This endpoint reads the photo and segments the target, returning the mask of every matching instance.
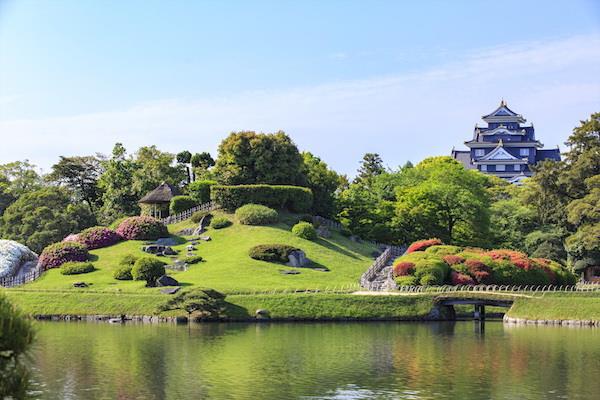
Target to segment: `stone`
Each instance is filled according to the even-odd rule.
[[[382,253],[379,251],[373,251],[371,254],[372,258],[376,259],[380,256],[381,256]]]
[[[288,266],[295,267],[303,267],[309,264],[311,262],[310,261],[306,256],[304,252],[300,250],[296,250],[289,253],[288,257],[289,261],[285,264]]]
[[[186,228],[177,232],[177,235],[182,236],[189,236],[193,235],[195,229],[193,228]]]
[[[73,285],[73,287],[80,288],[85,288],[89,286],[87,283],[83,282],[74,282]]]
[[[168,246],[166,246],[162,252],[162,254],[166,256],[177,255],[177,252],[175,250]]]
[[[176,287],[162,289],[161,288],[160,293],[165,294],[171,295],[177,293],[180,289],[180,287],[178,286]]]
[[[162,287],[167,286],[179,286],[179,282],[175,279],[167,275],[162,275],[162,276],[158,278],[156,282],[156,286]]]
[[[198,238],[200,239],[198,240],[205,241],[210,241],[212,240],[210,236],[202,236]]]
[[[300,274],[300,271],[290,270],[280,270],[281,275],[282,274],[289,275],[295,275]]]
[[[197,249],[196,248],[195,246],[190,244],[190,246],[189,244],[186,248],[188,252],[191,252]]]
[[[175,260],[172,264],[165,266],[167,268],[178,271],[186,271],[188,266],[188,264],[181,260]]]
[[[165,246],[173,246],[178,244],[178,242],[176,239],[169,237],[165,238],[160,238],[156,240],[155,244]]]
[[[328,227],[324,225],[320,225],[316,230],[316,232],[319,237],[326,238],[330,238],[332,235]]]
[[[314,271],[325,272],[329,272],[330,270],[326,268],[322,267],[317,267],[319,268],[313,268]]]
[[[255,313],[256,318],[259,319],[269,319],[270,317],[270,313],[268,310],[264,309],[257,309]]]

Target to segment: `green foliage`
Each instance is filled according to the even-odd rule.
[[[147,286],[155,286],[156,280],[160,277],[165,274],[164,262],[154,257],[140,257],[135,263],[131,271],[132,276],[134,280],[145,280]]]
[[[415,276],[412,276],[409,275],[405,276],[398,276],[394,278],[397,285],[400,286],[415,286],[419,285],[419,282]]]
[[[57,187],[49,187],[24,194],[7,208],[2,216],[1,237],[17,241],[24,244],[34,251],[39,253],[43,248],[52,243],[60,241],[69,234],[73,232],[78,232],[85,228],[95,225],[96,221],[89,208],[81,204],[73,204],[67,190]]]
[[[169,209],[171,215],[180,213],[188,210],[192,208],[198,204],[192,197],[183,195],[178,196],[174,196],[171,200],[170,204]]]
[[[119,261],[119,265],[122,266],[127,266],[132,267],[139,258],[139,256],[131,254],[125,254]]]
[[[24,194],[41,189],[44,185],[42,178],[36,171],[36,166],[26,161],[17,161],[0,165],[0,176],[3,176],[8,182],[6,188],[6,193],[11,195],[15,200]]]
[[[189,184],[186,188],[188,194],[197,204],[201,204],[208,203],[211,198],[211,187],[217,184],[217,182],[212,180],[198,180],[200,181],[195,181]]]
[[[59,162],[53,165],[51,173],[46,176],[46,180],[64,185],[72,191],[75,195],[77,200],[86,202],[92,214],[99,204],[101,196],[101,192],[98,186],[98,181],[103,172],[102,163],[96,156],[83,156],[67,157],[61,156]]]
[[[567,256],[564,244],[565,232],[562,230],[555,229],[546,231],[538,230],[534,231],[525,236],[524,242],[521,245],[525,252],[536,258],[543,258],[562,261],[566,260]]]
[[[193,167],[205,170],[215,165],[215,162],[210,153],[206,152],[196,153],[191,157],[190,161]]]
[[[362,181],[366,181],[367,183],[375,177],[385,172],[383,165],[383,161],[378,153],[366,153],[363,157],[360,167],[358,171],[358,175],[356,179],[357,182]]]
[[[244,131],[230,134],[219,146],[215,172],[219,178],[219,182],[229,185],[252,184],[262,183],[266,184],[293,185],[305,183],[302,173],[302,158],[296,146],[289,137],[282,131],[272,134],[259,134],[249,131]]]
[[[306,177],[306,186],[313,192],[313,204],[312,208],[315,214],[325,217],[331,217],[335,215],[335,193],[342,184],[344,180],[334,171],[329,169],[326,163],[309,152],[302,152],[303,164],[303,172]]]
[[[213,289],[209,289],[195,288],[197,289],[185,290],[178,293],[174,296],[170,298],[162,304],[158,306],[158,311],[161,312],[177,310],[184,310],[196,320],[216,319],[223,316],[225,311],[225,295]]]
[[[281,244],[268,244],[264,245],[260,245],[256,246],[250,249],[249,255],[252,259],[270,262],[279,262],[284,263],[289,261],[288,257],[291,252],[299,250],[299,249],[292,246]]]
[[[181,262],[182,260],[184,263],[192,265],[192,264],[196,264],[202,261],[203,259],[204,258],[198,255],[191,255],[193,256],[188,256],[181,258]]]
[[[92,263],[86,262],[68,262],[61,265],[60,269],[61,275],[71,275],[82,274],[92,272],[96,269],[95,268]]]
[[[12,306],[4,295],[0,294],[0,398],[7,399],[22,399],[27,398],[27,393],[29,386],[29,372],[27,366],[26,356],[34,340],[34,330],[29,320],[16,309]]]
[[[210,212],[206,211],[197,211],[192,214],[191,220],[192,222],[197,224],[198,223],[206,216],[210,215]]]
[[[10,181],[4,175],[0,174],[0,217],[4,211],[10,204],[16,200],[16,197],[10,193]]]
[[[121,265],[121,266],[114,270],[113,275],[114,279],[119,280],[133,280],[132,269],[132,265]]]
[[[159,151],[155,145],[151,146],[142,147],[137,151],[135,160],[136,168],[133,174],[133,180],[132,184],[133,188],[138,195],[138,199],[148,192],[154,189],[163,182],[167,182],[177,186],[186,180],[186,171],[181,164],[172,165],[175,157],[172,153]]]
[[[278,220],[278,212],[266,206],[255,204],[247,204],[235,210],[235,215],[239,223],[246,225],[266,225],[276,223]]]
[[[578,229],[575,233],[568,237],[566,241],[566,246],[568,254],[569,262],[573,269],[578,272],[590,266],[600,265],[600,222],[592,225],[584,225]]]
[[[316,230],[312,224],[307,222],[300,222],[292,227],[292,231],[295,235],[307,240],[316,240],[317,236]]]
[[[228,227],[232,225],[232,223],[228,218],[224,217],[216,217],[211,220],[210,227],[214,229],[222,229]]]
[[[236,209],[246,204],[260,204],[277,209],[287,209],[293,212],[306,212],[310,210],[312,206],[313,198],[311,190],[303,187],[278,185],[239,185],[235,186],[213,186],[211,190],[212,199],[218,204],[226,210],[231,211]]]

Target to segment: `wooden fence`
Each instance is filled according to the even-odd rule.
[[[23,275],[15,277],[6,277],[0,278],[0,286],[5,287],[11,287],[18,286],[23,284],[34,280],[40,277],[43,271],[39,263],[34,269]]]
[[[185,220],[191,218],[193,214],[199,211],[209,212],[219,208],[217,204],[211,201],[211,202],[206,203],[199,205],[187,210],[177,214],[171,215],[168,217],[161,219],[161,222],[166,225],[178,223]]]

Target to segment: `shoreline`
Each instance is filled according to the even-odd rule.
[[[536,325],[553,326],[576,327],[589,327],[600,328],[600,320],[596,320],[558,319],[532,319],[511,317],[506,315],[503,318],[503,323],[507,325]]]

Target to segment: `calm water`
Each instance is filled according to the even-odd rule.
[[[600,399],[600,330],[539,327],[507,327],[498,322],[488,322],[484,334],[476,333],[472,322],[422,324],[392,323],[262,324],[210,324],[191,326],[114,325],[95,323],[38,323],[38,340],[33,356],[37,396],[43,399],[367,399],[373,398],[386,399]]]

